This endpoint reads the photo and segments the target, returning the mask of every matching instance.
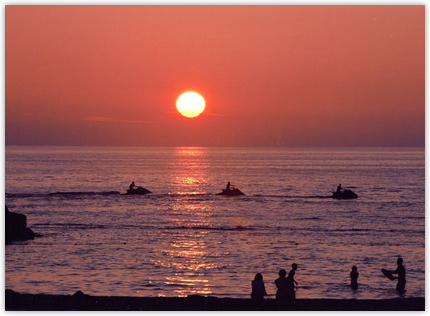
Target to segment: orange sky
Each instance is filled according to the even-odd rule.
[[[7,6],[5,12],[5,145],[198,146],[269,146],[278,145],[300,147],[313,146],[425,146],[425,6],[419,6],[57,6]],[[176,111],[175,103],[178,96],[189,89],[198,92],[206,99],[206,111],[195,119],[185,118]]]

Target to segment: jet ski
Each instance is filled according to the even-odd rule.
[[[131,189],[127,190],[127,195],[142,195],[147,194],[152,192],[144,188],[139,186],[135,189]]]
[[[233,189],[226,190],[228,189],[222,189],[222,192],[218,193],[216,193],[216,195],[220,195],[233,196],[246,195],[237,188],[233,188]]]
[[[354,199],[358,198],[358,195],[352,191],[348,189],[344,189],[344,190],[337,192],[333,192],[332,196],[331,196],[332,198],[341,200],[342,199]]]

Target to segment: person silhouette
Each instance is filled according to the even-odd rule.
[[[134,189],[133,188],[135,187],[135,184],[133,180],[129,187],[130,191]]]
[[[289,273],[287,280],[287,300],[290,301],[294,302],[296,297],[295,292],[295,286],[298,285],[298,284],[294,278],[295,274],[295,272],[297,269],[297,264],[295,263],[292,264],[292,269]]]
[[[286,270],[282,269],[278,272],[279,278],[275,280],[275,284],[277,288],[276,297],[277,302],[278,300],[278,304],[281,308],[284,307],[287,300],[288,287],[287,283],[288,281],[286,277]]]
[[[229,191],[230,189],[230,185],[231,187],[230,182],[228,182],[226,186],[226,190]]]
[[[397,280],[398,278],[398,282],[396,288],[396,289],[399,294],[403,294],[405,293],[406,277],[406,272],[405,267],[401,264],[403,264],[403,260],[402,258],[398,258],[397,261],[397,269],[393,271],[389,271],[393,274],[397,274],[398,275]]]
[[[252,299],[255,305],[254,305],[257,310],[261,310],[263,302],[264,296],[267,296],[267,292],[266,292],[262,274],[261,273],[257,273],[254,279],[251,283],[252,287],[251,299]]]
[[[353,290],[357,290],[358,288],[358,279],[359,273],[357,271],[357,267],[355,266],[354,265],[351,269],[350,275],[351,281],[351,287]]]
[[[341,185],[340,183],[337,188],[337,192],[336,190],[337,193],[341,193],[341,188],[342,190]]]

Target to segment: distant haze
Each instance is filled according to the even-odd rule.
[[[87,6],[53,6],[7,5],[5,11],[5,145],[187,146],[425,146],[425,5],[379,6]],[[206,110],[196,118],[185,118],[177,112],[175,103],[180,94],[189,90],[199,92],[206,100]]]

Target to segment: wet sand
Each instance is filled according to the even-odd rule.
[[[21,294],[7,289],[5,296],[5,311],[71,311],[75,310],[82,311],[204,311],[240,311],[263,310],[272,311],[281,310],[304,311],[425,311],[425,298],[401,298],[378,300],[317,299],[297,299],[295,303],[280,307],[275,299],[266,299],[258,309],[251,299],[221,298],[213,297],[207,297],[195,295],[182,298],[176,297],[132,297],[110,296],[89,296],[79,291],[72,295],[26,294]]]

